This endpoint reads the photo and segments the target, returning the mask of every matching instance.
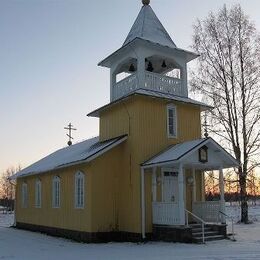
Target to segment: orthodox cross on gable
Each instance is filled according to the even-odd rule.
[[[64,129],[68,130],[67,136],[69,137],[69,140],[67,144],[70,146],[72,145],[72,141],[70,141],[74,139],[72,136],[72,131],[78,130],[75,128],[73,128],[73,126],[70,122],[67,127],[64,127]]]
[[[204,123],[202,125],[204,128],[204,135],[207,139],[209,137],[208,128],[210,125],[208,125],[207,120],[207,112],[205,112],[204,117]]]

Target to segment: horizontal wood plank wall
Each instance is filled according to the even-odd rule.
[[[80,166],[69,167],[65,169],[51,172],[39,175],[21,178],[17,179],[17,183],[16,221],[19,222],[66,229],[91,232],[91,214],[90,216],[91,202],[90,190],[91,184],[91,173],[88,165],[78,165]],[[85,205],[84,209],[75,209],[74,204],[74,174],[79,170],[85,173]],[[61,179],[61,208],[52,208],[52,178],[58,175]],[[41,208],[35,208],[35,181],[39,178],[42,183],[42,202]],[[28,207],[23,209],[21,205],[22,195],[21,189],[23,181],[28,184]]]

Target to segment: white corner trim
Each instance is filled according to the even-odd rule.
[[[140,175],[141,179],[141,224],[142,238],[144,239],[146,238],[145,231],[145,216],[146,218],[145,213],[145,186],[144,182],[145,180],[144,175],[145,173],[143,168],[141,168],[141,177]]]

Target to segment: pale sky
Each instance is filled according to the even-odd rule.
[[[0,158],[0,172],[11,166],[21,165],[25,167],[39,159],[60,148],[66,146],[67,139],[66,131],[62,128],[71,121],[78,130],[74,134],[75,142],[98,135],[98,119],[86,118],[87,113],[109,102],[109,69],[97,67],[98,62],[116,50],[121,47],[142,5],[140,0],[102,0],[98,1],[82,0],[0,0],[0,117],[1,121],[0,132],[1,141]],[[151,0],[151,6],[179,48],[190,49],[192,33],[192,25],[197,18],[204,18],[211,10],[216,11],[226,3],[228,7],[236,3],[240,3],[243,9],[255,23],[260,32],[260,0]]]

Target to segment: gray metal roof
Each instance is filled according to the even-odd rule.
[[[166,46],[173,48],[177,47],[162,24],[154,12],[150,5],[144,5],[138,15],[123,45],[124,46],[131,42],[136,38],[140,38],[146,40]]]
[[[214,153],[214,156],[211,156],[209,164],[208,162],[203,165],[210,167],[216,166],[214,161],[218,161],[221,167],[225,168],[236,167],[239,165],[236,159],[230,154],[212,138],[201,138],[203,139],[198,139],[181,143],[168,147],[167,149],[156,155],[142,164],[143,167],[151,167],[155,165],[163,165],[167,164],[183,162],[188,163],[192,163],[192,154],[200,148],[205,145]],[[197,161],[197,156],[196,159]]]
[[[95,137],[73,145],[61,149],[49,155],[17,173],[11,177],[13,179],[30,175],[38,174],[49,171],[62,168],[71,165],[79,163],[88,162],[92,160],[121,143],[127,139],[127,135],[117,137],[103,142],[99,142],[99,137]]]
[[[173,161],[179,160],[182,156],[196,147],[205,141],[207,139],[196,139],[198,140],[194,140],[182,143],[177,144],[172,146],[168,148],[164,151],[158,154],[141,165],[143,165],[144,166],[156,164],[164,162]]]
[[[167,93],[165,93],[148,89],[144,89],[140,88],[135,91],[136,94],[144,95],[161,98],[177,101],[187,103],[200,106],[205,109],[211,109],[214,108],[202,102],[186,97],[179,96]]]
[[[200,56],[199,55],[199,54],[176,47],[175,48],[163,45],[161,43],[157,43],[153,41],[138,37],[137,37],[130,42],[124,45],[120,48],[98,63],[98,66],[102,66],[110,68],[112,66],[113,62],[113,58],[119,55],[124,55],[124,54],[127,50],[135,48],[136,45],[142,44],[147,47],[151,46],[155,48],[159,48],[161,52],[162,51],[163,51],[167,54],[168,52],[182,55],[185,55],[186,61],[187,62],[188,62]]]
[[[183,97],[157,91],[146,89],[144,89],[140,88],[140,89],[135,90],[122,97],[121,98],[103,106],[89,113],[87,116],[95,117],[99,117],[99,113],[104,110],[134,95],[138,95],[149,96],[159,98],[161,98],[173,101],[181,102],[190,104],[200,106],[202,111],[213,109],[213,107],[199,101],[197,101],[187,97]]]

